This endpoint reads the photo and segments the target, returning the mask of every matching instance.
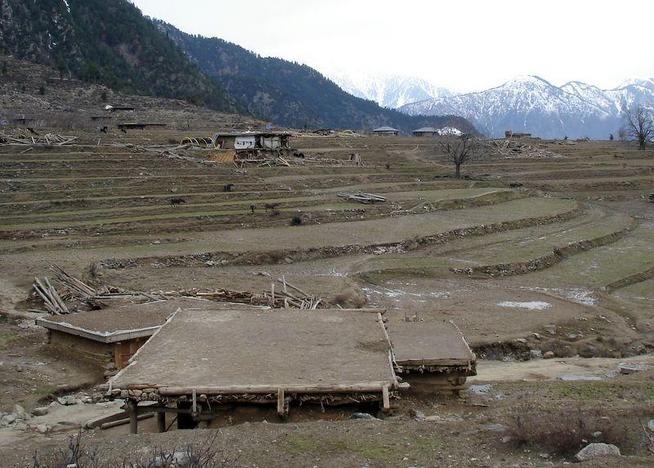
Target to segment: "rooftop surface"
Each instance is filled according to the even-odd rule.
[[[167,319],[171,315],[181,307],[186,309],[209,308],[217,308],[216,303],[208,300],[189,298],[180,298],[172,300],[159,301],[142,304],[131,304],[94,311],[54,316],[49,316],[37,319],[37,324],[52,330],[56,330],[84,337],[93,340],[107,343],[147,336],[151,336]]]
[[[399,366],[418,366],[423,365],[434,366],[467,365],[475,360],[475,357],[458,328],[449,322],[437,321],[411,322],[399,321],[389,323],[389,333],[393,348],[395,360]]]
[[[317,310],[313,311],[289,309],[263,310],[259,309],[209,310],[192,311],[181,309],[132,357],[130,364],[112,379],[111,384],[114,389],[155,387],[174,395],[175,388],[193,389],[209,394],[218,394],[242,389],[243,393],[263,392],[267,389],[280,389],[290,391],[310,388],[317,392],[352,386],[364,391],[381,391],[382,387],[395,385],[395,376],[389,358],[389,344],[377,313],[345,310]]]

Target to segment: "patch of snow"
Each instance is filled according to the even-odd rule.
[[[444,127],[442,128],[437,130],[438,135],[443,136],[460,136],[464,133],[459,130],[459,129],[452,127]]]
[[[593,291],[588,289],[580,288],[570,288],[568,289],[560,288],[527,287],[529,288],[523,288],[532,291],[541,291],[554,294],[563,298],[579,304],[592,306],[597,304],[598,300]]]
[[[541,301],[516,302],[516,301],[504,301],[496,304],[501,307],[512,308],[521,308],[531,310],[545,310],[550,308],[551,304],[547,302]]]
[[[63,2],[65,5],[68,12],[69,13],[71,12],[69,4],[67,0],[63,0]]]

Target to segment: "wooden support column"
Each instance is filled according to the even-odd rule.
[[[287,418],[289,410],[287,403],[285,399],[285,394],[284,389],[280,388],[277,392],[277,412],[280,418]]]
[[[164,410],[162,410],[157,413],[157,422],[158,432],[161,433],[166,432],[166,414]]]
[[[134,400],[130,399],[127,402],[127,411],[129,416],[130,424],[130,434],[138,434],[138,402]]]
[[[390,410],[390,398],[389,387],[388,385],[384,385],[382,389],[383,410],[386,411]]]

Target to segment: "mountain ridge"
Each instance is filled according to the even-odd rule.
[[[326,75],[345,91],[355,96],[377,102],[380,106],[388,108],[395,109],[407,104],[426,99],[448,96],[454,94],[449,90],[435,85],[423,79],[399,74],[371,75],[365,74],[351,75],[342,71],[327,71]]]
[[[407,133],[414,129],[426,126],[442,127],[454,127],[464,132],[476,133],[474,126],[464,119],[453,115],[409,116],[396,110],[380,107],[377,103],[350,95],[331,80],[309,66],[273,57],[263,57],[240,46],[221,39],[188,34],[163,21],[151,19],[155,25],[180,47],[186,54],[204,73],[212,78],[245,108],[256,116],[283,126],[298,128],[314,128],[319,127],[368,129],[388,125]]]
[[[654,83],[653,79],[635,80],[633,84],[611,89],[602,89],[594,85],[578,81],[570,81],[559,87],[539,76],[528,75],[515,78],[495,87],[484,90],[433,99],[424,100],[402,106],[399,110],[409,114],[453,113],[467,118],[483,133],[492,137],[501,137],[505,130],[530,133],[545,138],[562,138],[566,136],[574,138],[588,137],[598,139],[604,139],[617,132],[622,125],[622,110],[636,103],[654,109]]]

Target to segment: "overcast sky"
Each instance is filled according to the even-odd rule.
[[[536,74],[558,85],[570,80],[579,80],[611,88],[630,78],[654,77],[654,62],[651,53],[654,0],[450,0],[446,1],[336,0],[325,1],[305,0],[132,0],[144,13],[171,23],[186,32],[225,39],[265,56],[274,56],[305,63],[323,72],[341,70],[351,74],[398,74],[423,78],[437,85],[460,91],[476,90],[498,85],[518,75]]]

